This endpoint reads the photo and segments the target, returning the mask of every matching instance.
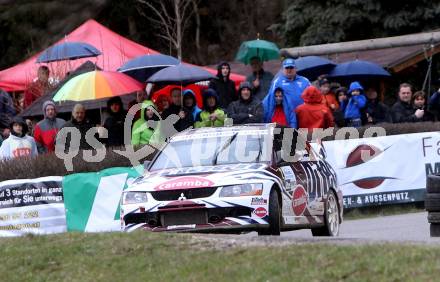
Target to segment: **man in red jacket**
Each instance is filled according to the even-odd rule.
[[[37,76],[37,80],[31,83],[25,91],[24,94],[24,107],[26,108],[30,106],[35,100],[44,95],[50,92],[54,89],[53,85],[49,82],[49,78],[50,72],[48,67],[46,66],[40,66],[38,69]]]
[[[37,144],[37,148],[39,153],[53,152],[55,149],[55,142],[56,136],[58,132],[62,127],[65,123],[64,119],[56,118],[56,113],[55,102],[48,100],[43,105],[43,110],[44,118],[42,121],[38,122],[34,129],[34,138]]]
[[[317,88],[313,86],[308,86],[304,91],[301,96],[305,103],[297,107],[295,111],[297,116],[298,126],[300,128],[306,128],[312,130],[315,128],[326,128],[333,127],[334,123],[333,116],[330,109],[326,105],[322,104],[323,95]]]

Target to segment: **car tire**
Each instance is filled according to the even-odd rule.
[[[269,200],[269,228],[264,229],[258,231],[258,235],[273,235],[278,236],[280,235],[281,225],[281,210],[278,195],[278,193],[276,189],[272,189],[270,193]]]
[[[435,223],[440,224],[440,212],[429,212],[428,215],[428,222],[431,223]]]
[[[325,225],[321,227],[316,228],[312,228],[311,231],[313,236],[329,236],[333,237],[339,235],[340,215],[338,201],[336,196],[333,190],[329,190],[325,204],[325,208],[324,219]]]
[[[440,224],[431,223],[430,226],[430,236],[433,237],[440,237]]]
[[[425,207],[426,211],[431,212],[440,212],[440,194],[438,193],[427,193],[425,197]]]
[[[426,192],[429,193],[440,193],[440,176],[438,175],[428,175],[427,177],[426,188]]]

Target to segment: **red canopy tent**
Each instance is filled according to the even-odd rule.
[[[83,24],[62,39],[55,43],[66,42],[85,42],[94,46],[103,53],[95,59],[91,58],[68,61],[56,62],[48,64],[49,68],[51,69],[52,75],[58,76],[58,79],[62,79],[67,72],[75,69],[87,60],[96,60],[96,64],[104,70],[108,70],[115,71],[128,60],[141,55],[150,54],[158,54],[159,52],[141,45],[121,36],[93,20],[88,20]],[[40,65],[35,62],[40,53],[39,53],[17,65],[7,69],[0,71],[0,88],[10,92],[24,91],[27,87],[36,77],[37,70]],[[231,74],[231,78],[237,84],[244,80],[245,76]],[[204,67],[212,73],[216,74],[217,70]]]

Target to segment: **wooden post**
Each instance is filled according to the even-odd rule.
[[[436,44],[440,43],[440,31],[436,31],[434,32],[429,32],[399,36],[391,37],[362,40],[325,44],[281,49],[280,53],[284,56],[298,57],[314,55],[318,56],[339,53],[373,50],[378,49],[391,48],[416,45],[425,44]]]

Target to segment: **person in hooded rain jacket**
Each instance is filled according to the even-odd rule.
[[[265,98],[262,103],[264,110],[264,123],[270,123],[274,122],[280,125],[287,126],[296,127],[297,123],[296,118],[292,120],[288,120],[288,118],[296,117],[294,115],[290,115],[289,110],[286,105],[288,103],[282,88],[277,88],[274,92],[267,96]],[[270,106],[275,102],[275,108]]]
[[[225,109],[229,106],[231,102],[238,100],[237,94],[235,88],[235,83],[230,78],[231,69],[230,65],[226,62],[221,62],[217,68],[217,77],[211,80],[208,87],[214,89],[217,93],[219,97],[219,104],[221,108]]]
[[[298,124],[299,128],[306,128],[310,130],[317,128],[321,128],[325,129],[334,126],[334,122],[333,115],[331,109],[327,105],[322,103],[323,98],[323,94],[314,86],[308,86],[302,94],[302,98],[305,103],[297,107],[295,111],[296,112]]]
[[[363,93],[363,86],[358,82],[356,81],[351,83],[348,91],[348,95],[349,99],[346,107],[344,115],[347,125],[353,127],[361,127],[362,123],[361,118],[362,118],[362,114],[361,110],[365,107],[367,100]]]
[[[192,90],[188,89],[187,89],[183,91],[183,106],[181,111],[179,114],[180,119],[179,119],[175,125],[176,128],[179,132],[194,126],[195,121],[198,115],[201,111],[201,110],[197,105],[195,94]]]
[[[231,103],[228,108],[227,111],[228,118],[232,118],[234,124],[259,123],[263,122],[263,116],[264,112],[263,107],[260,101],[252,98],[252,87],[249,82],[245,81],[240,84],[239,91],[239,95],[240,99]]]
[[[215,90],[209,88],[203,91],[203,110],[198,115],[196,119],[195,128],[205,127],[220,127],[224,125],[224,121],[226,117],[225,111],[221,109],[218,104],[218,96]]]
[[[124,145],[124,124],[126,116],[126,113],[123,108],[123,104],[121,98],[118,96],[110,98],[107,102],[107,108],[109,112],[110,116],[106,119],[104,123],[104,128],[108,129],[108,137],[106,141],[106,145],[110,147],[115,146],[120,146]]]
[[[304,102],[301,97],[302,92],[310,85],[310,81],[306,78],[297,74],[295,60],[291,58],[286,58],[282,64],[283,68],[282,73],[277,76],[273,81],[269,90],[267,97],[273,97],[266,100],[264,104],[265,110],[269,113],[274,112],[276,106],[274,97],[275,89],[279,88],[283,89],[283,93],[284,97],[283,104],[284,112],[288,113],[287,120],[290,126],[296,128],[297,126],[295,111],[296,108]]]
[[[9,130],[10,128],[10,134],[8,138],[4,140],[0,148],[0,159],[11,159],[19,157],[32,156],[37,156],[38,154],[37,147],[34,138],[26,134],[28,129],[27,125],[23,119],[19,117],[14,117],[10,123]]]
[[[160,126],[158,112],[154,103],[149,100],[147,100],[142,103],[141,108],[141,114],[139,119],[133,125],[131,141],[132,145],[159,144],[160,140]]]

